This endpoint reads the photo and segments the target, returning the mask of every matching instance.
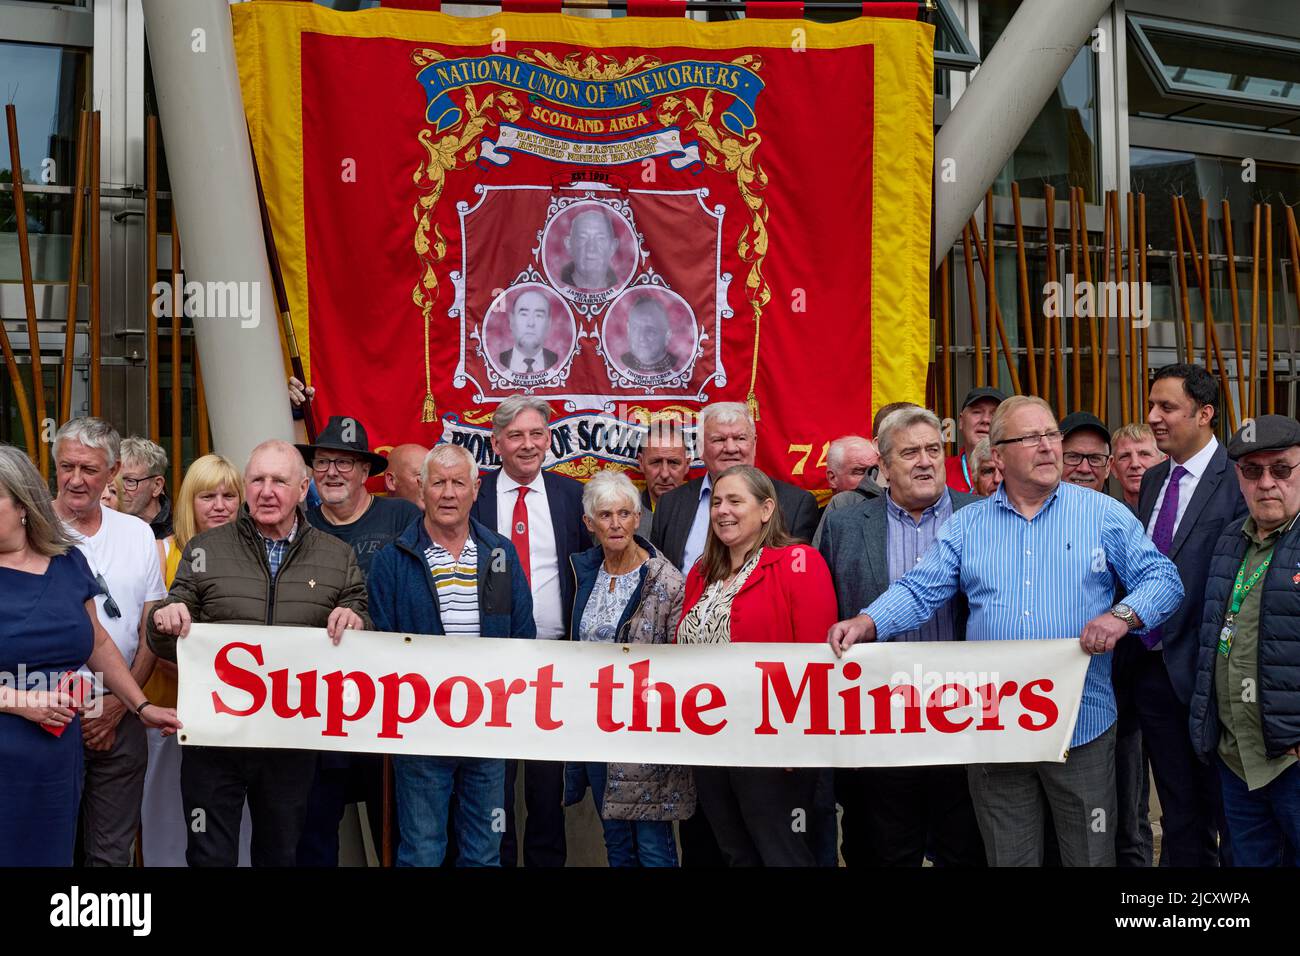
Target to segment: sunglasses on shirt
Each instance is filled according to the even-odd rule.
[[[121,618],[121,610],[112,597],[107,584],[101,573],[95,575],[95,580],[105,598],[104,609],[108,616],[113,619]]]

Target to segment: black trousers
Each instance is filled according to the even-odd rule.
[[[1140,729],[1135,729],[1130,732],[1116,734],[1116,785],[1117,803],[1116,866],[1121,867],[1137,868],[1151,867],[1153,858],[1153,833],[1149,818],[1149,766]]]
[[[1203,867],[1218,865],[1220,854],[1215,835],[1221,836],[1226,852],[1228,840],[1226,824],[1222,824],[1222,802],[1219,782],[1215,768],[1200,761],[1193,751],[1190,740],[1188,707],[1178,699],[1167,672],[1162,652],[1152,651],[1143,657],[1136,674],[1135,697],[1141,731],[1150,760],[1162,811],[1162,865]]]
[[[728,866],[816,866],[816,860],[809,830],[814,824],[814,801],[818,769],[695,767],[694,772],[699,801]]]
[[[965,766],[936,766],[846,769],[836,771],[836,797],[843,808],[841,852],[847,866],[922,866],[928,851],[938,866],[979,867],[987,866],[985,850],[972,803]]]
[[[377,855],[382,859],[383,806],[383,757],[376,754],[322,753],[319,757],[303,830],[297,850],[297,865],[315,867],[337,867],[339,855],[339,828],[348,804],[363,801],[366,805],[368,821]],[[394,846],[399,843],[396,833],[396,815],[393,816]]]
[[[317,754],[311,751],[246,748],[196,747],[183,747],[181,773],[182,802],[188,827],[186,859],[190,867],[235,867],[238,863],[238,843],[244,803],[247,798],[252,825],[251,862],[253,866],[293,866],[314,778]]]
[[[501,847],[501,866],[516,866],[518,862],[518,842],[515,823],[515,795],[517,775],[522,763],[524,776],[525,815],[523,845],[523,866],[528,867],[564,867],[567,855],[564,807],[564,763],[551,761],[506,761],[505,801],[506,831],[503,835]]]

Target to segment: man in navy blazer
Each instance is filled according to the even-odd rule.
[[[1146,649],[1134,668],[1134,698],[1162,809],[1162,866],[1215,866],[1221,855],[1215,831],[1222,840],[1226,863],[1228,834],[1222,822],[1221,792],[1215,770],[1197,760],[1190,740],[1189,713],[1197,660],[1198,638],[1211,556],[1223,529],[1248,512],[1226,450],[1215,438],[1220,396],[1217,382],[1203,367],[1176,363],[1157,370],[1149,395],[1148,416],[1159,450],[1169,457],[1143,474],[1137,514],[1156,546],[1176,564],[1186,593],[1181,605],[1161,627],[1152,629],[1141,639]]]
[[[541,471],[550,443],[551,408],[543,398],[513,395],[501,402],[493,416],[492,446],[502,462],[500,470],[484,473],[470,517],[512,541],[529,580],[537,639],[566,639],[569,634],[575,587],[568,558],[593,546],[582,520],[582,484],[572,478]],[[525,866],[564,866],[566,859],[562,761],[523,761],[526,812],[523,854]],[[518,761],[507,763],[506,794],[506,832],[502,842],[502,866],[516,866],[517,852],[513,804]]]

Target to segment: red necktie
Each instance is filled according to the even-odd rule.
[[[528,487],[521,486],[516,489],[519,495],[513,509],[511,533],[511,538],[519,557],[525,577],[531,586],[528,520],[528,515],[525,503],[525,495],[529,491]]]

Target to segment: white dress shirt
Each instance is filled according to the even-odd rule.
[[[711,477],[706,473],[703,483],[700,489],[696,512],[684,549],[682,571],[687,574],[702,554],[706,542],[710,519],[711,491]]]
[[[1188,472],[1181,477],[1179,488],[1179,498],[1173,533],[1176,536],[1183,517],[1200,481],[1219,445],[1216,437],[1212,436],[1206,445],[1185,462],[1179,463],[1170,458],[1170,471],[1160,489],[1146,529],[1148,537],[1153,537],[1154,531],[1173,471],[1179,464]]]
[[[530,490],[524,497],[528,515],[530,578],[537,639],[559,639],[565,637],[556,540],[541,471],[527,486]],[[512,539],[513,515],[520,485],[502,469],[497,477],[497,529],[502,535]]]

